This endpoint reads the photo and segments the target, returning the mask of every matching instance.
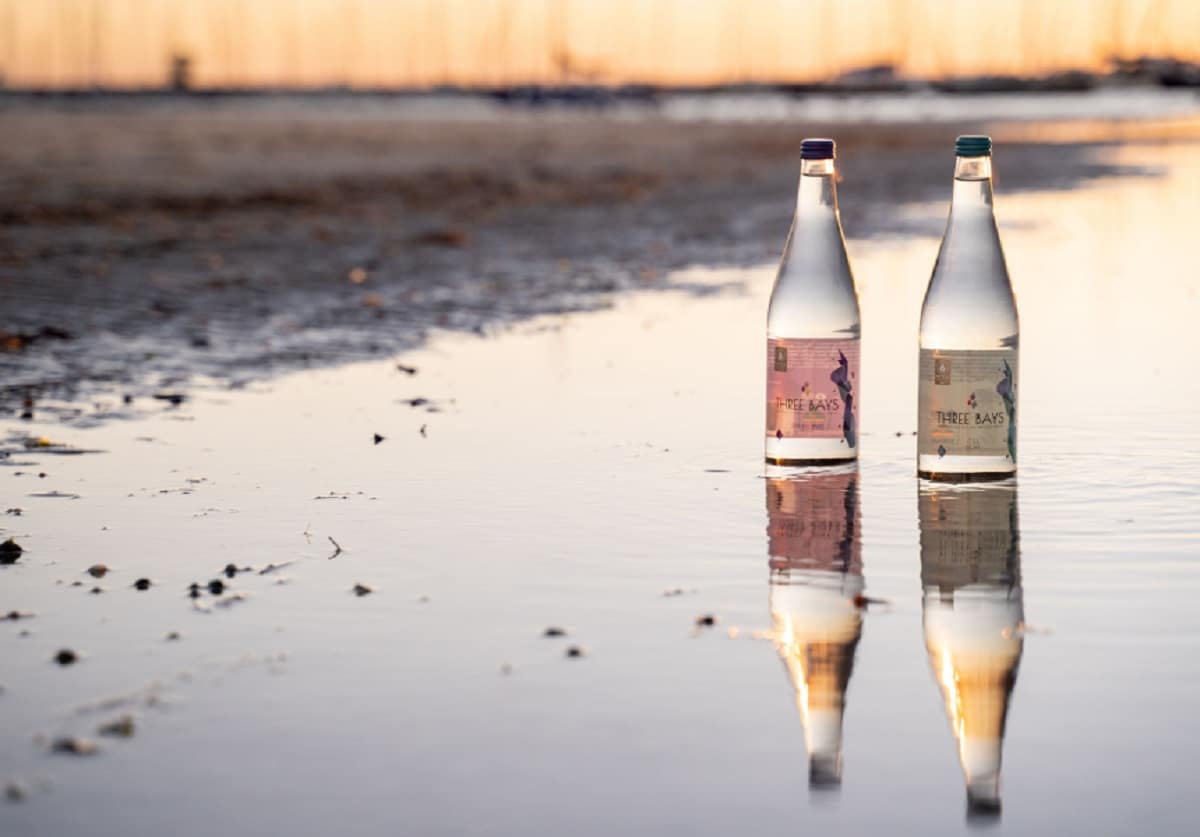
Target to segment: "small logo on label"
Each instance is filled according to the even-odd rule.
[[[776,346],[774,350],[774,369],[778,372],[786,372],[788,368],[787,348],[784,346]]]
[[[951,373],[952,365],[950,358],[934,358],[934,381],[935,385],[950,385],[952,377]]]

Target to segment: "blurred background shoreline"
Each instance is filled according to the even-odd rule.
[[[605,306],[622,290],[663,288],[706,294],[714,289],[672,282],[672,272],[695,266],[755,266],[776,260],[790,223],[802,136],[830,135],[839,141],[844,225],[849,238],[940,235],[955,134],[989,131],[996,137],[1001,223],[1005,192],[1060,189],[1114,175],[1156,176],[1156,167],[1112,163],[1104,149],[1121,142],[1192,142],[1200,135],[1199,103],[1192,91],[1159,89],[1037,94],[666,94],[653,104],[515,106],[476,96],[422,97],[320,96],[0,97],[0,124],[9,140],[0,153],[0,404],[13,411],[50,400],[185,387],[201,381],[233,386],[282,371],[392,355],[419,346],[434,329],[479,333],[536,316]]]
[[[956,133],[989,131],[997,138],[998,191],[1059,190],[1111,175],[1156,176],[1155,165],[1116,164],[1104,150],[1119,142],[1194,141],[1200,133],[1200,6],[1179,0],[936,3],[929,0],[598,2],[591,0],[263,0],[250,4],[210,0],[0,0],[0,286],[0,407],[27,411],[30,403],[103,391],[144,392],[208,379],[232,386],[282,370],[384,356],[411,349],[436,328],[479,333],[536,315],[605,307],[616,292],[647,287],[711,293],[672,281],[673,272],[695,266],[758,266],[776,260],[790,222],[801,137],[830,134],[840,143],[844,223],[848,237],[938,236],[944,217],[951,140]]]

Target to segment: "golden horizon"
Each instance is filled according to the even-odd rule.
[[[965,0],[948,5],[937,0],[467,0],[139,0],[0,0],[0,74],[12,87],[134,87],[163,85],[172,55],[188,57],[195,86],[318,86],[385,87],[576,82],[682,84],[816,81],[871,66],[889,65],[902,77],[934,79],[991,74],[1034,76],[1073,70],[1100,72],[1113,60],[1150,56],[1200,61],[1200,4],[1183,0],[1062,0],[1056,4],[1023,0]]]

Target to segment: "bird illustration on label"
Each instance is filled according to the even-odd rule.
[[[845,354],[839,350],[839,366],[830,374],[830,379],[837,387],[844,403],[843,418],[843,436],[850,449],[856,446],[853,385],[850,379],[849,364]]]
[[[1016,396],[1013,384],[1013,373],[1008,361],[1003,360],[1003,376],[996,387],[996,391],[1002,399],[1006,410],[1008,422],[1007,433],[1007,448],[1010,459],[1015,463],[1016,459],[1016,405],[1015,400]]]

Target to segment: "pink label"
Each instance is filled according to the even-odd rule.
[[[779,438],[844,439],[850,448],[856,448],[857,430],[860,344],[858,339],[804,339],[768,338],[767,357],[767,407],[766,432]]]

